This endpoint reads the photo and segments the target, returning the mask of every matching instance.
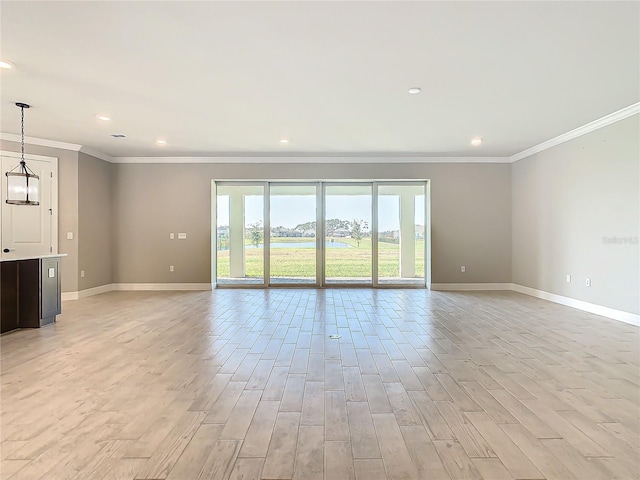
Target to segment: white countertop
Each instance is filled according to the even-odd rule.
[[[46,255],[42,255],[25,257],[9,258],[2,258],[1,257],[0,262],[5,262],[18,261],[25,260],[42,259],[47,258],[64,257],[68,255],[66,254],[48,254]]]

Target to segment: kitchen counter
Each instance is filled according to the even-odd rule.
[[[5,258],[0,261],[0,333],[25,328],[35,328],[54,323],[57,315],[61,313],[61,294],[60,261],[67,254],[53,254],[21,258]]]
[[[42,259],[47,258],[64,257],[68,255],[66,254],[46,254],[48,255],[29,256],[25,257],[11,258],[0,258],[0,262],[5,262],[20,261],[25,260]]]

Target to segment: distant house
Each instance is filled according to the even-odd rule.
[[[342,238],[346,237],[350,235],[350,231],[346,229],[340,228],[335,230],[334,229],[333,235],[334,237],[338,237]]]
[[[271,236],[274,237],[282,237],[286,236],[283,234],[288,230],[283,227],[273,227],[275,228],[271,228]]]
[[[290,237],[302,237],[304,232],[280,226],[281,227],[277,227],[271,228],[271,237],[279,237],[283,238]]]

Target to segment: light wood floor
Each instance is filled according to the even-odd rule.
[[[429,479],[516,479],[599,480],[640,478],[639,328],[511,292],[446,293],[415,290],[331,289],[273,289],[202,292],[114,292],[65,304],[56,326],[8,334],[1,338],[1,478],[14,480],[221,479]]]

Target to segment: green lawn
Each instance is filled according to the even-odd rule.
[[[371,277],[371,239],[363,239],[359,247],[354,239],[348,238],[337,238],[336,241],[349,244],[353,248],[326,248],[326,278],[341,277]],[[315,277],[316,252],[314,248],[271,248],[271,263],[270,268],[272,277]],[[379,277],[399,278],[399,244],[379,242]],[[245,273],[247,277],[263,277],[263,248],[245,248]],[[218,278],[229,278],[229,251],[218,251],[217,262]],[[424,271],[424,240],[416,240],[416,271],[421,278]],[[273,238],[270,243],[310,242],[315,240],[310,238]]]

